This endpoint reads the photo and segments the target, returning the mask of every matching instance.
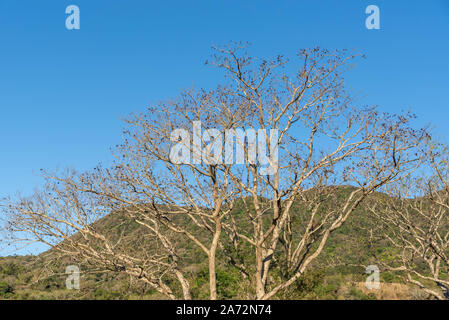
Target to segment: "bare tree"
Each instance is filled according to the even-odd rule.
[[[126,227],[135,220],[122,219],[122,215],[116,211],[110,199],[81,191],[73,186],[79,186],[86,182],[87,175],[80,175],[73,172],[61,177],[46,176],[47,183],[42,191],[37,192],[31,197],[19,197],[15,199],[8,199],[4,201],[5,226],[10,242],[19,243],[30,243],[37,242],[47,244],[52,250],[46,254],[52,262],[54,259],[69,258],[74,262],[81,264],[87,268],[92,267],[97,271],[109,271],[127,274],[147,284],[169,299],[175,299],[176,295],[168,283],[171,278],[177,280],[182,290],[184,300],[191,298],[188,283],[179,268],[175,248],[171,240],[159,227],[157,221],[147,220],[144,224],[144,232],[129,233]],[[114,225],[106,225],[103,218],[107,215],[114,215],[118,217],[113,219]]]
[[[288,61],[281,57],[271,61],[255,61],[244,54],[240,56],[238,49],[222,49],[216,59],[216,65],[225,69],[234,81],[233,92],[237,92],[248,104],[253,113],[247,120],[246,125],[267,129],[276,129],[280,132],[276,144],[281,151],[274,173],[268,176],[262,172],[260,164],[247,163],[239,175],[229,170],[233,183],[241,188],[247,214],[253,227],[253,232],[248,236],[247,230],[239,231],[238,223],[231,222],[225,228],[237,238],[246,241],[255,248],[255,291],[257,299],[269,299],[295,282],[323,249],[331,233],[338,229],[367,196],[386,184],[404,177],[418,166],[420,158],[415,152],[423,133],[407,128],[409,116],[394,116],[379,113],[374,109],[355,109],[349,96],[345,93],[342,75],[350,60],[355,59],[355,55],[347,51],[333,52],[317,49],[299,51],[296,69],[287,69]],[[281,276],[268,283],[271,266],[278,258],[277,265],[282,264],[286,266]],[[336,208],[325,207],[323,199],[339,196],[344,198]],[[336,194],[336,185],[352,185],[350,192]],[[304,202],[303,211],[293,209],[295,202]],[[278,248],[279,242],[284,245],[283,255],[279,255]],[[267,146],[273,136],[265,134]],[[303,232],[298,232],[301,224]]]
[[[449,166],[447,148],[443,146],[436,146],[429,139],[427,149],[422,152],[427,155],[427,160],[420,173],[407,180],[399,181],[387,188],[387,194],[391,197],[385,198],[383,202],[378,200],[370,206],[370,210],[382,221],[384,226],[382,235],[388,239],[393,248],[392,252],[395,256],[392,262],[382,262],[387,270],[398,271],[406,282],[414,284],[433,297],[443,300],[449,297],[448,287],[449,283],[448,273],[449,269]]]
[[[269,61],[250,58],[241,44],[230,48],[217,49],[212,64],[225,71],[227,82],[213,90],[187,91],[178,98],[149,107],[145,113],[129,116],[123,144],[116,149],[116,164],[110,169],[97,168],[92,174],[51,179],[62,184],[72,193],[99,201],[102,208],[122,212],[131,220],[142,225],[161,246],[160,256],[147,256],[146,266],[157,271],[147,275],[154,287],[168,296],[173,297],[163,280],[169,270],[175,270],[185,296],[189,297],[189,283],[179,266],[183,260],[178,239],[191,242],[202,251],[208,262],[210,299],[218,299],[216,271],[219,260],[240,271],[242,282],[250,286],[250,298],[269,299],[291,286],[321,253],[332,233],[343,225],[353,211],[371,194],[380,188],[406,176],[419,165],[421,156],[415,152],[423,134],[407,127],[411,115],[396,116],[378,112],[375,108],[356,108],[344,88],[343,73],[357,56],[347,51],[331,51],[320,49],[301,50],[292,62],[280,56]],[[115,245],[90,228],[93,204],[79,205],[77,199],[58,194],[38,201],[42,208],[55,205],[61,195],[72,203],[62,219],[51,220],[50,211],[26,209],[26,202],[20,201],[11,207],[11,213],[19,218],[10,221],[17,231],[45,234],[48,226],[68,223],[71,233],[59,238],[79,247],[80,255],[91,250],[86,243],[102,240],[106,251],[112,258],[136,263],[132,255],[114,250]],[[69,236],[78,231],[86,241],[79,244]],[[248,247],[253,254],[249,257],[244,251]],[[339,204],[329,208],[329,201]],[[57,187],[51,183],[49,191]]]

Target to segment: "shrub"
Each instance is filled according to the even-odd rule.
[[[14,294],[14,289],[12,286],[5,282],[0,282],[0,296],[4,298],[8,298],[12,295]]]

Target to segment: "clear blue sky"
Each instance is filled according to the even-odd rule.
[[[217,71],[203,64],[210,54],[211,45],[241,40],[251,42],[253,55],[270,56],[280,53],[292,55],[300,48],[318,45],[329,48],[354,48],[368,55],[348,76],[348,84],[366,103],[379,105],[382,110],[394,112],[411,109],[419,116],[419,124],[433,123],[442,137],[449,137],[449,0],[332,1],[328,0],[235,0],[176,1],[30,0],[0,0],[0,151],[0,197],[19,191],[26,194],[41,182],[38,174],[40,168],[51,169],[69,167],[87,169],[110,159],[109,148],[120,142],[122,123],[120,118],[153,102],[175,95],[184,88],[214,86],[221,79]],[[381,13],[381,30],[366,30],[365,25],[365,8],[372,3],[380,7]],[[81,12],[81,29],[69,31],[65,27],[65,8],[72,4],[78,5]]]

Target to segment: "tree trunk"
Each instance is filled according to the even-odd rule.
[[[209,272],[210,299],[212,300],[216,300],[217,298],[217,293],[216,270],[216,251],[221,233],[221,222],[218,216],[218,214],[215,218],[215,222],[216,228],[212,242],[209,254]]]

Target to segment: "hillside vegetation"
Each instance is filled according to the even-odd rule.
[[[396,274],[389,272],[380,272],[381,290],[368,290],[365,285],[366,278],[365,267],[374,264],[382,270],[381,263],[385,261],[390,262],[395,252],[378,230],[379,224],[362,204],[341,229],[333,234],[323,253],[308,271],[288,291],[278,295],[275,299],[424,299],[428,296],[417,289],[405,284]],[[70,290],[66,288],[66,278],[65,269],[68,265],[77,264],[69,257],[58,257],[50,250],[35,256],[13,256],[0,258],[0,298],[5,299],[163,299],[165,298],[145,284],[116,270],[98,270],[89,265],[81,265],[81,290]],[[95,227],[109,234],[123,237],[123,249],[137,253],[151,250],[152,240],[145,238],[145,230],[138,224],[118,212],[113,212],[95,223]],[[176,240],[183,246],[182,268],[188,273],[192,291],[192,299],[208,299],[207,285],[208,281],[207,258],[198,248],[180,238]],[[246,288],[242,287],[238,272],[219,255],[217,274],[218,296],[222,299],[245,299]],[[241,263],[249,265],[253,262],[244,258],[252,255],[244,253],[251,248],[242,247],[240,254]],[[242,226],[249,223],[242,212],[237,217]],[[298,203],[295,209],[298,213],[294,218],[301,219],[302,204]],[[369,201],[380,201],[386,195],[374,194]],[[341,187],[337,192],[341,193],[348,192],[348,188]],[[330,206],[339,204],[329,202]]]

